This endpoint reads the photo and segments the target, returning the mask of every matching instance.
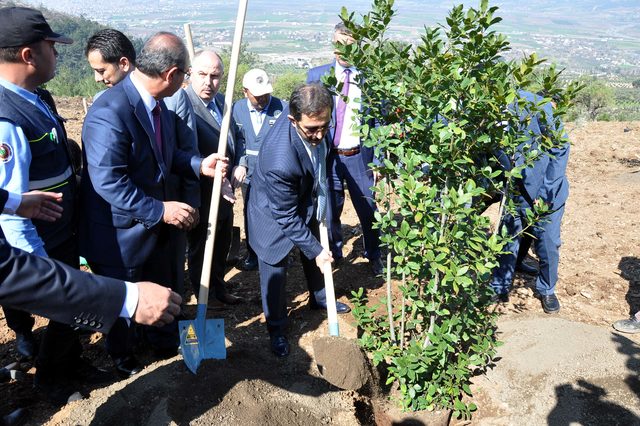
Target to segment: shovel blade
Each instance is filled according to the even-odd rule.
[[[191,372],[196,374],[201,361],[204,359],[226,359],[226,351],[223,319],[205,319],[206,309],[206,305],[198,305],[198,313],[195,320],[180,321],[179,326],[180,340],[184,362]]]
[[[201,352],[200,337],[197,332],[196,322],[192,320],[187,320],[183,321],[179,321],[179,328],[181,348],[184,361],[189,370],[195,375],[203,357]]]

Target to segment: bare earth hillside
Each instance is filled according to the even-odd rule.
[[[517,278],[510,302],[504,308],[499,324],[503,342],[496,365],[485,375],[475,378],[474,390],[479,409],[470,424],[490,425],[551,424],[640,424],[640,335],[624,336],[613,332],[610,323],[640,309],[640,218],[637,205],[640,198],[640,122],[618,123],[572,123],[567,126],[573,143],[569,167],[571,190],[563,225],[560,273],[557,294],[563,306],[558,316],[545,315],[532,295],[533,279],[523,274]],[[161,425],[166,424],[225,425],[349,425],[385,423],[379,412],[379,402],[354,392],[340,391],[323,380],[313,360],[312,340],[328,333],[324,313],[309,310],[300,264],[298,259],[289,276],[290,338],[293,353],[283,361],[271,355],[261,307],[257,272],[242,272],[232,267],[227,276],[230,289],[247,300],[242,306],[210,310],[209,318],[224,318],[228,352],[227,360],[203,362],[196,377],[186,370],[181,357],[153,363],[145,348],[140,348],[140,360],[150,363],[139,376],[98,389],[85,389],[90,398],[58,409],[33,398],[30,393],[32,368],[25,378],[1,386],[0,414],[19,406],[30,406],[28,424],[108,425],[119,424]],[[347,261],[334,271],[337,295],[345,303],[351,291],[363,285],[373,301],[384,295],[381,281],[372,277],[361,253],[357,218],[349,202],[343,219],[347,238]],[[58,99],[59,110],[66,119],[69,135],[79,142],[83,111],[80,99]],[[111,368],[101,334],[84,335],[85,354],[96,364]],[[0,317],[0,365],[6,365],[17,359],[12,334]],[[341,335],[354,339],[356,333],[351,316],[340,317]],[[237,203],[235,225],[242,226],[242,200]],[[184,308],[188,319],[194,316],[194,300]],[[39,318],[37,334],[41,334],[46,321]],[[451,424],[469,424],[455,419]]]

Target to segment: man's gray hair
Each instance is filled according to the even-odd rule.
[[[184,72],[188,68],[189,58],[187,48],[179,37],[172,33],[166,32],[158,32],[152,36],[144,45],[138,57],[136,66],[139,71],[150,77],[158,77],[164,72],[175,66]]]
[[[298,86],[293,92],[291,96],[289,106],[291,114],[296,121],[300,121],[303,115],[313,117],[324,113],[328,110],[331,111],[333,107],[333,97],[327,88],[320,83],[312,83]]]

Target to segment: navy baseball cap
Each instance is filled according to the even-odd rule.
[[[52,41],[65,44],[70,44],[74,41],[68,37],[54,32],[49,25],[40,11],[34,9],[23,7],[7,7],[0,9],[0,29],[0,48],[14,47],[18,47],[27,45],[44,40]]]

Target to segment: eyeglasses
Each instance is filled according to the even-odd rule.
[[[191,74],[192,73],[188,70],[183,70],[179,68],[178,67],[178,71],[182,72],[183,73],[185,78],[189,78]]]
[[[301,132],[308,138],[315,136],[319,133],[323,136],[325,135],[327,131],[335,127],[333,124],[329,124],[325,126],[319,126],[307,128],[301,125],[297,122],[296,121],[296,125]]]

